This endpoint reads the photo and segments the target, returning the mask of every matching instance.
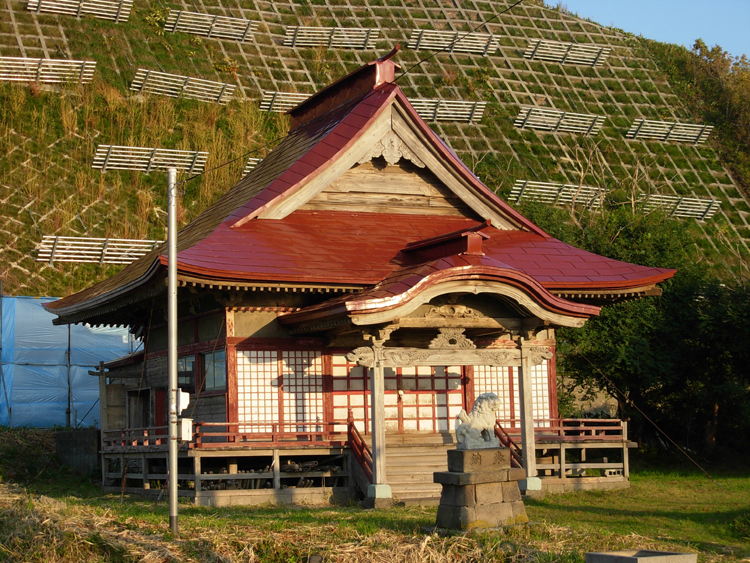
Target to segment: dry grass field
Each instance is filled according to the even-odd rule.
[[[166,503],[135,497],[101,494],[95,484],[60,467],[51,445],[51,432],[36,430],[4,431],[0,431],[0,561],[24,562],[33,561],[70,563],[83,561],[156,562],[168,561],[289,563],[306,561],[310,555],[322,555],[325,562],[438,563],[500,562],[505,563],[583,563],[585,552],[626,549],[650,549],[699,553],[699,563],[747,561],[750,556],[750,482],[747,472],[716,471],[717,485],[693,470],[636,470],[630,490],[570,494],[525,501],[533,524],[474,534],[438,535],[434,530],[435,508],[397,507],[386,510],[364,510],[355,506],[319,507],[203,508],[184,503],[180,505],[180,536],[174,539],[169,532]]]

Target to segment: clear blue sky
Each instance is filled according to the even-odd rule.
[[[572,12],[606,26],[612,25],[631,33],[664,42],[679,44],[691,48],[696,38],[702,38],[710,48],[717,44],[736,57],[743,54],[750,56],[750,0],[561,0],[563,4]],[[556,6],[559,0],[545,0],[548,5]]]

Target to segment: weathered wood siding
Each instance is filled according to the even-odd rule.
[[[465,216],[475,218],[476,214],[454,193],[448,188],[430,171],[425,168],[420,168],[402,159],[397,165],[386,165],[383,159],[377,158],[370,162],[355,166],[300,208],[304,210],[330,210],[356,212],[391,213]]]

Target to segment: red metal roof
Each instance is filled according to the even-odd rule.
[[[375,85],[359,76],[357,85],[341,81],[338,87],[321,92],[307,108],[304,103],[297,109],[299,126],[249,174],[178,234],[178,272],[182,275],[247,282],[302,282],[374,286],[404,266],[402,251],[407,244],[482,225],[477,221],[464,217],[403,215],[297,210],[282,219],[258,219],[259,215],[304,188],[308,182],[347,152],[390,104],[399,104],[442,161],[454,170],[472,192],[520,230],[482,229],[488,237],[483,244],[485,256],[461,267],[492,268],[533,280],[547,289],[586,289],[598,291],[644,287],[671,277],[675,271],[623,263],[577,249],[552,238],[492,193],[421,119],[396,84],[383,82],[377,76],[387,76],[377,65],[395,65],[389,60],[377,61]],[[82,311],[136,289],[166,267],[167,260],[164,247],[125,268],[115,276],[81,292],[49,304],[60,315]],[[340,96],[343,87],[352,95],[350,102]],[[371,88],[365,94],[356,87]]]
[[[179,270],[181,274],[229,280],[286,281],[337,284],[376,285],[404,265],[408,259],[400,252],[409,244],[455,231],[481,227],[482,223],[468,218],[448,216],[390,215],[374,213],[351,213],[332,211],[297,211],[282,220],[251,220],[238,229],[223,224],[206,239],[179,253]],[[617,261],[582,250],[550,237],[521,231],[500,230],[490,226],[480,231],[489,237],[483,241],[484,256],[477,262],[516,271],[531,277],[548,289],[567,289],[584,288],[600,290],[628,289],[656,283],[672,276],[673,270],[645,267]]]

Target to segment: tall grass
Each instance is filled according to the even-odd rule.
[[[207,151],[209,155],[205,175],[191,181],[184,191],[179,216],[181,224],[185,224],[213,202],[240,178],[248,152],[260,150],[258,156],[264,156],[289,125],[286,117],[260,112],[252,101],[235,101],[225,106],[182,99],[124,94],[117,88],[99,79],[83,89],[39,90],[16,84],[0,84],[0,197],[17,209],[27,209],[20,214],[30,233],[40,234],[81,235],[121,238],[163,238],[165,218],[161,210],[166,209],[166,181],[163,174],[156,172],[149,175],[119,171],[98,172],[90,167],[97,144],[161,147]],[[31,284],[26,291],[48,293],[50,288]],[[27,239],[23,251],[31,252],[35,241]],[[75,290],[83,288],[83,283],[72,282],[67,287]],[[0,243],[10,242],[4,236],[0,227]]]

